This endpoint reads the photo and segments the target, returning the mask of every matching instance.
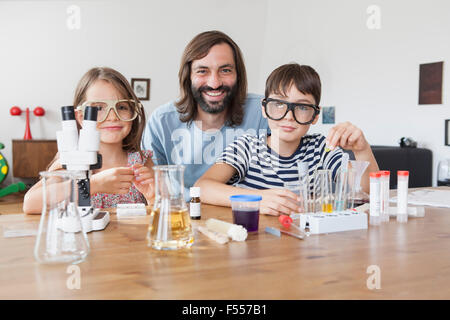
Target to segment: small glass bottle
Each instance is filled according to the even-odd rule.
[[[200,191],[200,187],[191,187],[190,190],[190,198],[191,196],[190,205],[190,218],[194,220],[198,220],[201,219],[201,210]]]

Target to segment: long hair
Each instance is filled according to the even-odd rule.
[[[197,104],[191,90],[191,70],[192,62],[206,56],[214,45],[225,43],[229,45],[233,52],[237,78],[236,87],[236,93],[232,99],[230,105],[227,109],[227,122],[229,126],[241,125],[244,115],[243,106],[245,102],[247,94],[247,79],[244,61],[241,51],[235,42],[227,35],[219,31],[208,31],[199,34],[189,42],[182,56],[179,72],[180,98],[175,104],[180,115],[180,121],[189,123],[190,125],[197,115]]]
[[[120,73],[112,68],[104,67],[95,67],[86,72],[79,82],[76,89],[73,104],[75,108],[83,103],[86,99],[86,92],[93,83],[98,80],[103,80],[111,83],[124,99],[131,99],[139,102],[139,100],[125,77]],[[138,115],[132,123],[132,127],[130,133],[123,139],[122,149],[127,152],[141,152],[141,140],[146,121],[145,113],[143,108],[138,108]]]

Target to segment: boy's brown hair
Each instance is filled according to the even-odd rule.
[[[265,92],[265,97],[268,98],[270,94],[281,94],[287,97],[287,92],[293,84],[301,92],[304,94],[310,94],[314,97],[315,105],[319,106],[321,95],[321,83],[319,75],[312,67],[305,65],[300,65],[296,63],[289,63],[281,66],[275,69],[267,78]]]

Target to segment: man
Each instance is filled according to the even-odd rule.
[[[267,120],[261,114],[261,97],[253,94],[247,94],[247,80],[245,67],[241,51],[234,41],[225,34],[218,31],[209,31],[197,35],[187,46],[183,54],[179,74],[180,89],[181,93],[178,101],[165,104],[153,112],[145,130],[142,144],[144,149],[151,149],[154,153],[154,163],[159,165],[172,164],[181,164],[186,167],[184,176],[185,188],[185,197],[189,200],[189,189],[196,181],[215,161],[225,147],[237,137],[245,133],[264,134],[268,128]]]

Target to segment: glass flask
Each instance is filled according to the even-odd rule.
[[[70,172],[64,170],[60,171],[46,172],[41,172],[42,182],[43,197],[41,218],[34,253],[36,260],[40,263],[46,264],[61,263],[71,263],[75,264],[83,261],[89,253],[89,244],[86,234],[82,228],[81,220],[77,206],[77,194],[76,183],[79,173]]]
[[[367,161],[359,161],[352,160],[350,161],[353,172],[354,170],[353,190],[350,201],[351,201],[353,207],[357,207],[365,203],[369,203],[369,195],[362,190],[361,184],[361,180],[364,173],[370,163]]]
[[[438,169],[438,177],[437,186],[450,186],[450,159],[445,159],[447,160],[442,160],[439,162]]]
[[[160,250],[175,250],[190,247],[194,241],[193,233],[187,205],[184,199],[184,171],[185,167],[181,165],[162,165],[153,167],[155,176],[155,200],[151,215],[147,237],[149,247]]]

